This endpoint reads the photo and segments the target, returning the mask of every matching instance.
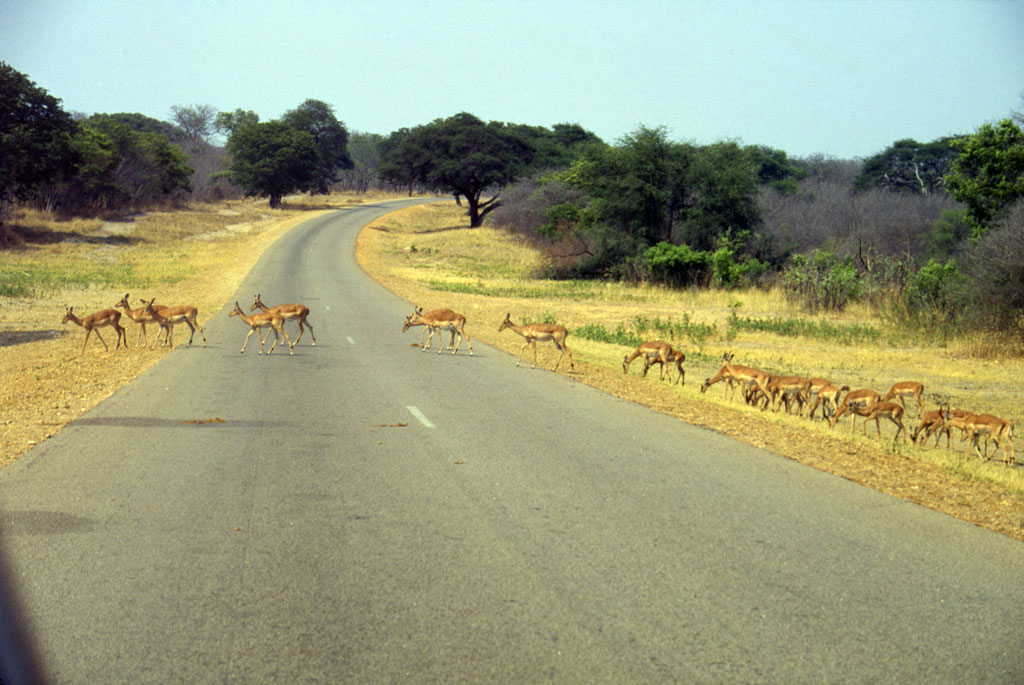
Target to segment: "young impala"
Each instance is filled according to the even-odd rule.
[[[623,364],[623,372],[628,374],[628,368],[637,357],[643,356],[644,360],[643,376],[646,376],[651,366],[658,363],[661,367],[659,380],[663,380],[667,370],[669,377],[669,382],[672,383],[671,370],[668,364],[674,362],[679,372],[680,382],[684,384],[685,372],[682,367],[682,363],[685,359],[685,354],[673,348],[663,341],[647,341],[640,344],[631,355],[624,357]]]
[[[505,320],[499,325],[499,333],[509,327],[527,341],[521,349],[517,363],[517,368],[520,364],[522,356],[528,346],[532,345],[534,352],[533,368],[536,368],[537,350],[536,341],[550,341],[558,348],[561,353],[553,369],[556,371],[564,355],[568,354],[570,361],[571,369],[574,369],[574,362],[572,353],[565,344],[567,333],[566,327],[555,324],[540,323],[524,325],[515,325],[510,318],[510,313],[507,313]]]
[[[294,343],[297,346],[307,326],[311,334],[313,347],[316,345],[315,335],[312,327],[307,318],[310,312],[309,308],[302,304],[284,304],[271,307],[264,304],[261,300],[261,295],[257,294],[254,299],[250,312],[260,309],[264,313],[276,312],[285,320],[295,319],[298,324],[300,332]]]
[[[274,311],[247,316],[236,301],[234,308],[228,316],[237,316],[250,327],[240,352],[244,353],[249,339],[254,332],[259,336],[261,345],[259,354],[263,353],[265,339],[269,337],[270,331],[263,338],[259,332],[260,328],[268,327],[275,333],[275,341],[266,354],[271,354],[278,343],[281,335],[285,337],[290,349],[290,354],[294,354],[293,348],[294,344],[283,327],[283,317]]]
[[[62,324],[72,321],[86,329],[86,335],[80,355],[84,353],[90,335],[95,330],[97,336],[104,345],[106,351],[110,350],[100,333],[99,328],[110,326],[114,328],[118,336],[115,350],[119,348],[123,338],[125,348],[128,348],[125,328],[119,324],[121,314],[115,309],[105,309],[80,318],[73,313],[73,307],[66,307],[66,313],[62,320]]]
[[[447,308],[430,310],[425,313],[422,308],[417,307],[411,316],[406,317],[403,327],[403,332],[414,326],[424,326],[420,343],[421,351],[425,351],[430,347],[435,331],[437,335],[440,355],[443,350],[442,331],[450,331],[451,337],[448,349],[452,349],[453,356],[465,339],[471,356],[473,353],[471,342],[464,329],[466,317]],[[457,333],[459,337],[458,343],[454,342]],[[424,346],[424,336],[426,336],[426,343]]]

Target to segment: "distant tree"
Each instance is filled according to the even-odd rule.
[[[528,144],[531,150],[529,162],[524,169],[525,173],[568,167],[579,155],[584,146],[594,144],[603,145],[602,141],[596,135],[577,124],[557,124],[549,129],[545,127],[516,124],[508,124],[508,129],[523,138]]]
[[[259,123],[259,115],[250,110],[243,110],[239,108],[232,112],[221,111],[215,116],[213,125],[215,130],[221,134],[229,138],[236,131],[245,126],[251,125]]]
[[[310,193],[327,194],[331,185],[337,181],[339,170],[352,168],[353,162],[347,149],[348,132],[343,123],[336,118],[332,107],[322,101],[310,99],[298,107],[285,113],[282,118],[283,122],[310,134],[313,139],[320,158],[318,166],[316,183],[310,188]]]
[[[102,189],[105,193],[97,203],[105,206],[123,206],[138,207],[173,199],[176,194],[188,192],[194,169],[187,164],[187,155],[160,133],[142,132],[110,115],[93,115],[82,125],[109,139],[115,154],[115,162],[109,169],[109,177],[98,176],[90,182],[95,189]],[[81,141],[96,150],[93,158],[102,161],[105,157],[105,146],[100,139]]]
[[[312,135],[279,120],[245,126],[235,131],[228,142],[227,147],[233,158],[229,171],[230,178],[249,196],[268,197],[271,208],[279,208],[285,194],[313,189],[318,182],[321,159]]]
[[[171,107],[171,119],[178,127],[181,132],[183,143],[193,146],[200,142],[205,141],[214,130],[215,117],[219,114],[213,105],[194,105],[185,106],[176,105]]]
[[[764,146],[751,145],[744,148],[755,168],[759,184],[772,188],[781,193],[788,194],[796,192],[798,188],[797,182],[808,176],[809,172],[806,167],[794,161],[789,159],[785,151]]]
[[[348,143],[348,150],[353,162],[353,167],[343,173],[347,186],[358,193],[365,193],[377,177],[383,157],[383,147],[384,137],[379,134],[353,132],[350,137]]]
[[[122,124],[139,133],[152,133],[161,135],[171,141],[179,141],[182,136],[181,131],[172,124],[138,113],[99,113],[88,116],[83,122],[94,126],[102,122],[113,121]]]
[[[10,202],[31,197],[39,187],[71,174],[77,161],[72,142],[78,128],[71,116],[62,109],[59,100],[4,62],[0,62],[0,242],[6,242],[9,238],[4,227],[3,216]]]
[[[504,124],[493,122],[487,124],[471,114],[462,113],[417,127],[399,138],[396,145],[390,150],[382,171],[386,178],[419,181],[428,187],[466,198],[471,227],[479,227],[487,214],[500,205],[496,188],[511,182],[529,166],[533,151],[529,142]],[[481,200],[482,194],[493,187],[495,194],[488,200]]]
[[[983,124],[975,134],[955,140],[952,145],[960,154],[952,164],[945,179],[950,194],[967,207],[967,218],[973,226],[975,239],[984,234],[995,220],[1001,218],[1005,211],[1024,196],[1024,131],[1010,119],[1005,119],[995,125]]]
[[[929,143],[919,143],[911,138],[897,141],[882,152],[865,160],[862,170],[854,182],[854,189],[860,191],[877,188],[898,192],[925,194],[944,191],[945,182],[944,177],[958,153],[953,145],[953,138],[945,137]]]

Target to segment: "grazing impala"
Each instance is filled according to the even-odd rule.
[[[919,407],[919,414],[923,412],[924,406],[922,399],[923,387],[922,383],[913,381],[896,382],[882,400],[887,401],[897,398],[906,410],[905,398],[909,396],[916,399]]]
[[[887,418],[898,427],[894,440],[902,434],[904,442],[907,442],[907,432],[902,421],[904,410],[899,404],[889,401],[881,401],[870,404],[865,407],[852,406],[851,412],[865,417],[864,426],[865,436],[867,432],[867,421],[873,419],[876,423],[876,437],[881,438],[879,422],[881,418]]]
[[[843,401],[837,410],[830,419],[830,427],[834,428],[836,424],[843,414],[848,412],[851,413],[851,434],[854,430],[856,414],[852,411],[857,408],[864,408],[879,401],[880,395],[876,391],[869,389],[860,389],[851,391],[846,395]]]
[[[623,372],[628,374],[628,368],[637,357],[643,356],[644,360],[643,376],[646,376],[652,364],[660,364],[661,370],[658,380],[664,380],[664,374],[668,372],[670,385],[672,383],[671,370],[668,364],[674,362],[679,372],[680,382],[684,384],[685,372],[682,367],[682,363],[685,359],[685,355],[680,351],[676,350],[666,343],[661,341],[645,341],[630,355],[623,358]]]
[[[822,414],[823,418],[827,419],[837,410],[841,393],[849,390],[849,386],[844,385],[840,387],[830,384],[822,387],[818,390],[813,404],[810,411],[809,418],[813,419],[815,411],[819,405],[822,407]]]
[[[798,416],[802,416],[802,411],[805,403],[809,403],[810,379],[802,377],[791,377],[771,376],[767,384],[768,396],[769,401],[765,403],[765,409],[770,402],[773,406],[773,411],[777,412],[782,403],[785,403],[787,413],[791,413],[791,404],[794,398],[798,401]]]
[[[285,304],[269,307],[261,301],[261,295],[257,294],[254,299],[250,312],[259,309],[265,313],[274,312],[279,313],[284,320],[296,319],[300,332],[294,343],[297,346],[304,332],[306,326],[309,328],[311,334],[313,347],[316,345],[315,335],[312,327],[307,318],[310,312],[309,308],[302,304]]]
[[[767,396],[767,386],[770,376],[767,372],[751,367],[732,364],[733,354],[727,353],[723,355],[724,363],[719,372],[713,377],[705,379],[700,388],[700,393],[704,394],[711,385],[720,381],[726,381],[727,385],[723,398],[728,393],[730,400],[735,391],[734,383],[743,386],[753,386],[753,393],[760,393]]]
[[[960,439],[968,441],[966,453],[969,457],[972,445],[978,450],[976,442],[979,436],[985,435],[985,442],[984,461],[989,460],[988,451],[989,437],[996,442],[997,447],[993,454],[1001,448],[1004,456],[1004,462],[1011,465],[1015,463],[1015,448],[1012,440],[1013,436],[1014,424],[992,415],[983,414],[979,415],[970,414],[964,420],[965,435]]]
[[[81,318],[73,314],[73,307],[66,307],[66,313],[62,320],[62,324],[72,321],[86,329],[86,335],[80,355],[84,353],[90,334],[95,330],[97,336],[104,345],[106,351],[110,350],[100,333],[99,328],[110,326],[114,328],[118,337],[115,349],[119,349],[123,337],[125,349],[128,347],[125,329],[119,323],[121,315],[116,309],[105,309]]]
[[[498,329],[499,333],[508,328],[525,338],[526,342],[521,349],[517,363],[517,368],[520,364],[522,356],[528,346],[533,345],[534,357],[532,369],[536,367],[537,351],[537,341],[550,341],[558,348],[561,353],[553,369],[557,369],[563,357],[567,354],[570,360],[571,369],[574,369],[574,361],[572,352],[567,347],[565,341],[568,332],[565,327],[555,324],[540,323],[524,325],[515,325],[510,318],[510,313],[507,313],[506,318],[501,323]]]
[[[141,307],[136,309],[131,308],[129,302],[129,295],[128,292],[114,307],[123,309],[125,314],[132,320],[139,325],[140,330],[137,339],[137,347],[143,345],[143,339],[147,345],[149,340],[146,336],[146,324],[157,324],[156,320],[152,315],[148,313],[145,304]]]
[[[142,300],[146,307],[146,313],[152,316],[161,327],[165,334],[164,344],[173,348],[173,327],[184,322],[190,329],[190,337],[187,345],[192,345],[195,331],[200,330],[204,348],[207,344],[203,327],[197,323],[197,308],[189,305],[168,306],[155,304],[155,297],[149,301]]]
[[[244,353],[247,344],[250,337],[255,332],[260,340],[261,345],[259,354],[263,353],[265,338],[269,338],[270,330],[264,338],[259,334],[260,329],[266,327],[272,330],[275,334],[275,341],[266,354],[271,354],[278,343],[281,335],[285,337],[290,349],[290,354],[294,354],[293,350],[294,344],[283,327],[283,317],[275,312],[268,312],[247,316],[236,301],[234,308],[228,316],[237,316],[250,327],[240,352]]]
[[[470,356],[473,352],[471,342],[464,329],[466,317],[446,308],[432,310],[425,312],[420,308],[416,308],[411,316],[406,317],[403,327],[403,332],[414,326],[425,326],[421,338],[421,351],[425,351],[430,347],[435,331],[438,337],[439,355],[443,350],[443,338],[442,331],[449,331],[451,335],[448,349],[452,349],[452,355],[456,353],[463,340],[468,344]],[[425,346],[423,342],[424,335],[429,333]],[[460,337],[456,344],[456,333]]]

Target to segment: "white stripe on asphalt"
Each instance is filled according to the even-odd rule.
[[[413,406],[408,406],[407,408],[426,428],[437,428],[417,407]]]
[[[347,341],[354,346],[355,342],[352,337],[348,336],[346,336]]]

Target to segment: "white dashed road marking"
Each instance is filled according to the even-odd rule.
[[[415,417],[419,420],[421,424],[428,428],[437,428],[417,407],[413,406],[408,406],[407,408],[413,415]]]

